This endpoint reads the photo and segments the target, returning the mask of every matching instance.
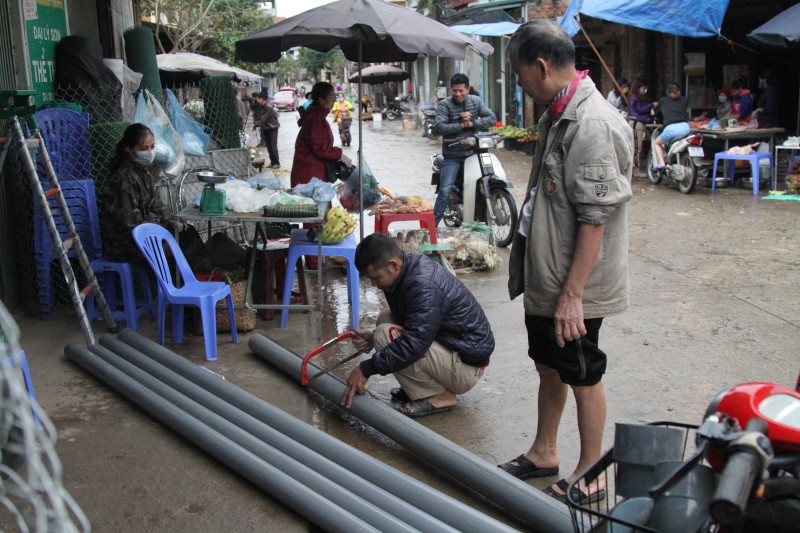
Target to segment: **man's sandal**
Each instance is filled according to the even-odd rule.
[[[452,406],[440,407],[436,407],[426,400],[418,400],[405,403],[397,408],[399,412],[411,418],[418,418],[440,413],[448,411],[452,409]]]
[[[594,493],[589,494],[581,490],[577,487],[573,487],[570,492],[571,500],[580,505],[584,505],[598,502],[605,497],[605,490],[601,489]],[[570,484],[566,479],[562,479],[553,484],[563,491],[563,493],[555,491],[552,485],[543,490],[546,494],[564,503],[568,502],[566,494]]]
[[[520,456],[505,463],[498,465],[499,468],[515,477],[519,479],[538,478],[557,475],[559,471],[559,467],[540,468],[522,454]]]

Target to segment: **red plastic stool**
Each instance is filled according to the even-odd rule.
[[[431,244],[437,244],[436,227],[434,213],[431,211],[416,213],[383,213],[375,215],[375,223],[374,230],[378,233],[388,234],[389,227],[393,222],[410,221],[418,221],[421,227],[428,230]]]

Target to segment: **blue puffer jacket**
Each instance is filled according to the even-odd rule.
[[[457,351],[464,363],[479,367],[488,365],[495,343],[489,322],[478,302],[462,282],[443,267],[422,254],[406,253],[402,270],[396,282],[385,294],[394,319],[403,329],[403,333],[390,344],[359,365],[366,378],[375,374],[386,375],[403,369],[424,356],[434,340],[451,349]]]

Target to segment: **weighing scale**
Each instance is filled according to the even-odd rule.
[[[216,189],[214,184],[225,183],[228,179],[228,175],[211,171],[205,171],[196,173],[197,180],[206,184],[202,192],[200,202],[200,213],[208,215],[226,215],[226,195],[225,191]]]

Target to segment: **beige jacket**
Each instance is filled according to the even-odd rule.
[[[509,286],[515,285],[514,278],[524,274],[524,306],[526,314],[551,318],[574,256],[579,217],[584,210],[577,207],[587,205],[602,206],[610,213],[596,265],[584,289],[583,302],[585,319],[598,318],[620,313],[628,306],[628,264],[627,203],[632,197],[631,185],[633,144],[632,130],[619,113],[597,90],[590,78],[582,80],[562,116],[553,123],[546,112],[539,123],[540,140],[533,166],[529,188],[536,184],[527,242],[519,235],[514,248],[524,248],[524,262],[512,259]],[[512,248],[512,256],[522,251]]]

